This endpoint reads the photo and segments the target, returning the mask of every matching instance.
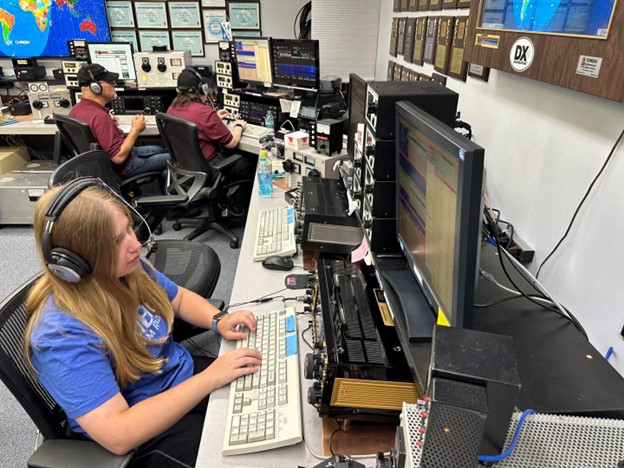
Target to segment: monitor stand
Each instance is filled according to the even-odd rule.
[[[384,282],[384,292],[391,309],[399,317],[395,317],[402,326],[405,337],[409,342],[416,342],[431,341],[435,321],[435,315],[422,289],[410,271],[404,258],[377,258],[377,266]]]

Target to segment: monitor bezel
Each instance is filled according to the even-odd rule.
[[[479,244],[481,228],[482,196],[484,165],[484,149],[459,134],[452,129],[412,104],[404,101],[396,104],[396,128],[395,159],[397,170],[397,179],[395,195],[396,209],[396,226],[398,243],[413,275],[422,288],[435,316],[442,310],[451,327],[472,328],[473,320],[473,302],[479,263]],[[400,134],[399,130],[404,117],[417,129],[425,132],[431,140],[455,156],[459,162],[458,171],[458,195],[455,224],[453,284],[452,305],[450,311],[444,309],[434,289],[411,255],[400,230]]]
[[[349,73],[348,98],[348,107],[349,111],[348,114],[347,133],[348,131],[347,140],[347,151],[351,159],[353,160],[355,156],[355,133],[352,135],[352,124],[355,120],[351,112],[351,105],[353,97],[353,87],[354,81],[359,86],[364,85],[364,115],[362,121],[358,122],[364,124],[366,123],[366,94],[368,85],[368,81],[354,73]],[[355,127],[356,133],[357,131],[357,127]]]
[[[119,83],[126,82],[136,82],[138,78],[138,74],[134,62],[134,48],[132,42],[120,41],[111,41],[107,42],[103,41],[85,41],[86,43],[87,52],[89,55],[89,63],[93,63],[93,59],[91,55],[90,45],[95,45],[93,46],[102,45],[108,46],[113,45],[128,45],[130,49],[130,62],[134,71],[134,78],[129,78],[127,79],[120,77],[118,81]]]
[[[311,39],[294,39],[272,38],[271,43],[272,76],[274,86],[310,92],[318,92],[320,88],[320,44],[319,40]],[[301,82],[294,83],[282,78],[280,83],[276,74],[275,47],[279,44],[285,42],[314,43],[315,73],[314,84],[301,83]]]
[[[272,39],[269,37],[260,37],[238,36],[234,36],[232,39],[236,69],[237,69],[238,80],[242,83],[254,85],[262,85],[266,87],[271,87],[273,84],[273,73],[272,50]],[[269,67],[271,75],[271,82],[262,81],[258,81],[246,79],[241,78],[239,70],[238,57],[236,46],[236,41],[255,41],[264,40],[268,41],[268,47],[269,59],[270,63]]]

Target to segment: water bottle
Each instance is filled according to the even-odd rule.
[[[257,170],[257,174],[259,190],[259,194],[261,198],[270,198],[272,193],[272,177],[269,165],[270,164],[267,158],[268,153],[266,149],[263,149],[260,154]]]
[[[271,110],[267,110],[266,114],[265,115],[265,127],[271,131],[269,132],[273,132],[275,124],[274,117]]]

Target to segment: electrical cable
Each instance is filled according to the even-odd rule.
[[[605,360],[607,360],[608,361],[613,352],[613,346],[610,346],[607,350],[606,354],[605,355]]]
[[[509,446],[505,451],[498,455],[479,455],[476,459],[480,462],[497,462],[506,458],[512,453],[517,443],[520,433],[520,431],[527,416],[536,412],[532,409],[526,409],[522,414],[519,419],[513,436]]]
[[[582,206],[587,199],[595,184],[602,174],[613,155],[624,135],[624,129],[623,129],[613,146],[602,166],[592,181],[577,207],[564,234],[552,250],[541,263],[537,270],[536,277],[539,277],[541,270],[548,260],[550,259],[560,246],[568,235]]]
[[[273,300],[273,297],[269,297],[284,291],[289,288],[283,288],[274,292],[268,293],[258,298],[233,304],[230,304],[223,310],[228,311],[230,308],[253,303],[258,303],[269,302]]]

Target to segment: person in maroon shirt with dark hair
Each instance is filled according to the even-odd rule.
[[[110,115],[106,105],[116,98],[115,83],[119,76],[117,73],[111,72],[99,64],[93,63],[82,66],[77,75],[82,94],[80,102],[73,107],[68,115],[88,124],[101,149],[107,152],[111,160],[115,172],[122,177],[129,177],[151,172],[164,172],[167,168],[167,162],[170,158],[169,154],[162,147],[155,145],[135,146],[139,135],[146,127],[144,115],[134,116],[129,134],[125,135],[114,118]]]
[[[236,120],[231,131],[222,120],[230,114],[225,110],[215,111],[211,106],[207,105],[208,97],[206,84],[201,76],[195,69],[187,68],[180,73],[177,82],[178,94],[167,111],[168,114],[193,122],[197,127],[200,147],[206,160],[218,160],[225,157],[222,148],[233,149],[237,147],[246,124],[244,120]],[[225,177],[230,181],[250,180],[250,187],[254,181],[257,157],[242,156],[228,171]],[[250,190],[237,190],[235,205],[230,207],[230,211],[236,214],[244,211],[249,203]]]

